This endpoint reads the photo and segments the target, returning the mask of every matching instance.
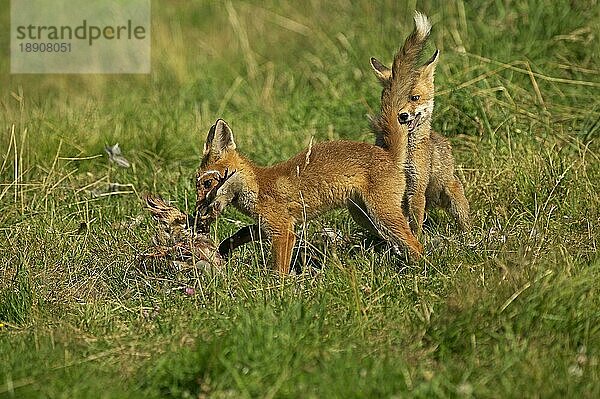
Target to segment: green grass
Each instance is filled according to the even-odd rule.
[[[596,254],[600,231],[600,75],[599,6],[598,1],[383,1],[325,2],[184,2],[153,3],[152,74],[147,76],[8,75],[9,59],[0,62],[0,397],[344,397],[600,397],[600,257]],[[263,165],[282,160],[302,149],[311,140],[345,139],[373,141],[365,114],[378,110],[380,90],[367,62],[371,55],[387,62],[412,27],[412,9],[422,10],[435,21],[430,49],[441,48],[434,127],[450,138],[471,205],[474,229],[466,238],[457,236],[446,214],[432,211],[424,241],[432,250],[423,262],[410,266],[369,241],[343,210],[312,221],[302,232],[310,244],[323,248],[322,227],[335,227],[345,236],[344,243],[324,250],[322,269],[283,279],[265,268],[269,248],[254,244],[236,251],[224,277],[214,278],[198,272],[140,266],[137,256],[150,245],[154,225],[138,199],[142,192],[159,193],[184,209],[195,200],[192,179],[209,126],[220,116],[231,124],[240,150]],[[117,141],[134,167],[120,170],[103,156],[103,146]],[[229,209],[214,227],[219,239],[249,220]],[[9,13],[5,6],[0,13],[1,26],[8,26]],[[195,295],[184,295],[184,287],[195,287]],[[109,196],[108,183],[121,185]],[[0,41],[8,49],[7,34]]]

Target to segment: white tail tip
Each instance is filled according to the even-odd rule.
[[[425,37],[429,35],[432,26],[427,16],[422,13],[418,11],[415,11],[414,19],[415,23],[415,29],[420,37]]]

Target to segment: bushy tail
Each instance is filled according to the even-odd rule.
[[[398,110],[404,105],[416,81],[417,69],[416,65],[426,42],[430,34],[431,24],[426,16],[415,10],[414,22],[415,26],[413,31],[407,38],[402,47],[395,55],[391,71],[388,78],[381,80],[384,86],[381,103],[381,112],[379,116],[373,119],[372,123],[376,136],[376,144],[387,149],[397,158],[405,157],[408,137],[407,125],[400,125],[397,119]]]
[[[407,79],[415,69],[415,65],[419,58],[425,43],[429,37],[431,29],[431,23],[425,15],[417,11],[415,11],[414,19],[415,27],[412,33],[407,38],[402,48],[397,53],[395,56],[392,69],[392,78]]]

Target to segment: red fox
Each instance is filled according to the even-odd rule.
[[[434,104],[434,74],[440,53],[437,49],[433,56],[414,74],[405,74],[395,73],[394,67],[406,54],[402,50],[396,54],[392,69],[386,67],[375,58],[371,58],[371,66],[383,86],[381,101],[381,115],[373,120],[373,128],[376,134],[376,145],[387,148],[394,154],[400,151],[392,147],[393,143],[400,142],[404,143],[403,131],[397,129],[398,124],[406,126],[408,130],[407,153],[398,159],[399,164],[403,164],[406,174],[405,210],[408,212],[412,231],[417,235],[421,233],[426,207],[440,206],[452,215],[463,232],[470,228],[469,205],[464,193],[463,185],[454,173],[454,161],[449,141],[441,135],[431,130],[431,123]],[[407,79],[411,81],[413,88],[409,95],[393,90],[397,85],[406,83]],[[417,12],[415,18],[417,30],[419,25],[426,26],[429,34],[430,25],[425,17]],[[414,45],[412,51],[420,51]]]
[[[296,239],[294,227],[297,222],[314,217],[327,210],[345,205],[355,200],[365,205],[364,210],[379,233],[393,244],[406,246],[412,258],[420,258],[424,249],[412,233],[402,209],[402,200],[405,188],[404,171],[388,151],[367,143],[344,141],[334,141],[315,144],[288,160],[269,167],[258,166],[237,151],[232,131],[226,122],[220,119],[211,127],[206,140],[201,165],[197,173],[197,211],[200,215],[221,210],[230,204],[257,221],[260,229],[272,242],[272,263],[280,273],[289,273],[293,246]],[[250,240],[236,237],[236,245]],[[406,125],[402,125],[404,135],[408,134]],[[407,96],[410,87],[405,89]],[[243,231],[248,233],[252,228]],[[223,176],[228,176],[225,182]]]

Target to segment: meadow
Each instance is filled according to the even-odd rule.
[[[29,398],[193,398],[510,397],[600,397],[600,258],[597,253],[600,223],[600,5],[597,0],[549,1],[518,0],[436,1],[245,1],[155,1],[152,5],[152,73],[148,75],[9,75],[9,35],[1,35],[0,67],[0,397]],[[231,125],[240,151],[265,166],[287,158],[314,141],[341,139],[373,142],[367,116],[378,111],[380,88],[368,65],[371,55],[387,63],[411,29],[413,9],[427,13],[435,26],[425,56],[440,48],[434,128],[449,138],[471,207],[473,228],[465,237],[458,234],[449,217],[441,211],[430,212],[423,241],[429,252],[420,263],[409,264],[360,229],[343,209],[301,226],[297,232],[318,262],[285,279],[267,269],[268,245],[249,244],[234,253],[223,276],[140,263],[139,256],[149,247],[156,228],[139,197],[146,192],[159,194],[184,210],[195,202],[193,178],[209,127],[221,116]],[[252,221],[229,208],[212,228],[217,240]],[[118,143],[132,166],[124,169],[108,161],[103,146]],[[325,228],[338,230],[341,239],[333,243],[322,233]],[[0,26],[9,26],[9,7],[1,7]]]

